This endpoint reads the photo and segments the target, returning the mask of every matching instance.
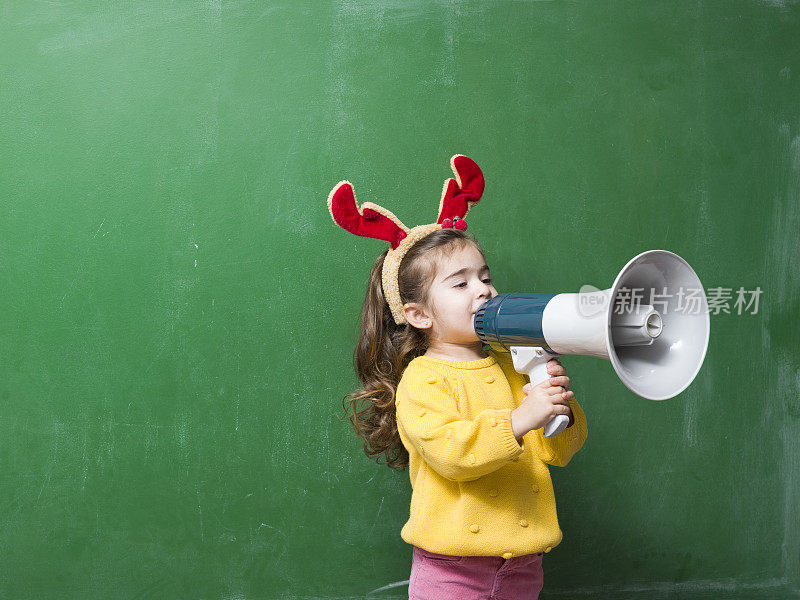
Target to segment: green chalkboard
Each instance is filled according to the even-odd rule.
[[[324,199],[339,179],[353,181],[359,200],[384,204],[409,226],[433,220],[451,154],[466,153],[484,169],[488,187],[468,226],[484,246],[499,291],[576,292],[584,283],[606,288],[630,257],[654,247],[675,251],[693,266],[706,288],[762,289],[758,309],[713,313],[707,359],[693,386],[669,402],[648,402],[627,391],[606,361],[584,356],[563,359],[590,424],[589,440],[566,469],[552,469],[564,541],[545,559],[545,598],[797,598],[800,585],[800,354],[797,346],[800,246],[800,4],[791,0],[704,2],[604,1],[203,2],[0,2],[0,598],[73,598],[338,599],[406,597],[412,550],[399,536],[411,499],[408,472],[395,472],[368,459],[343,416],[341,398],[357,387],[351,359],[369,265],[387,244],[348,235],[332,223]]]

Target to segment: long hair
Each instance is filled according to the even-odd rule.
[[[365,453],[369,456],[379,455],[376,461],[398,471],[408,465],[408,452],[403,445],[397,429],[395,401],[395,393],[403,372],[411,360],[425,352],[429,343],[429,330],[418,329],[408,323],[396,324],[382,290],[381,273],[388,248],[374,262],[369,278],[361,316],[360,331],[353,357],[354,368],[363,387],[343,398],[343,407],[353,426],[356,436],[362,438]],[[428,292],[436,274],[438,259],[471,244],[483,254],[477,240],[465,231],[453,228],[444,228],[429,235],[413,245],[402,259],[399,269],[398,278],[401,301],[419,303],[428,307]],[[387,462],[381,462],[380,456],[385,454]]]

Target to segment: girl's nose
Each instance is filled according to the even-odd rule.
[[[481,282],[479,290],[479,298],[490,299],[492,296],[492,290],[490,285]]]

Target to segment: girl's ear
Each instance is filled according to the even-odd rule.
[[[433,320],[421,304],[417,303],[405,303],[403,306],[403,313],[406,320],[409,324],[419,329],[427,329],[432,326]]]

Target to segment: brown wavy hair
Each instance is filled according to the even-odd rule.
[[[362,438],[364,451],[369,456],[379,455],[376,461],[398,471],[407,467],[409,455],[399,436],[396,420],[395,393],[403,372],[411,360],[424,353],[429,344],[429,330],[418,329],[408,323],[396,325],[382,291],[381,272],[388,248],[374,262],[369,278],[361,314],[360,331],[353,357],[354,368],[363,387],[343,398],[343,407],[358,437]],[[401,301],[419,303],[428,308],[428,292],[435,277],[440,258],[471,244],[483,255],[483,251],[475,238],[470,234],[454,228],[445,228],[434,232],[413,245],[400,263],[398,278]],[[385,455],[386,461],[381,463],[381,455]]]

